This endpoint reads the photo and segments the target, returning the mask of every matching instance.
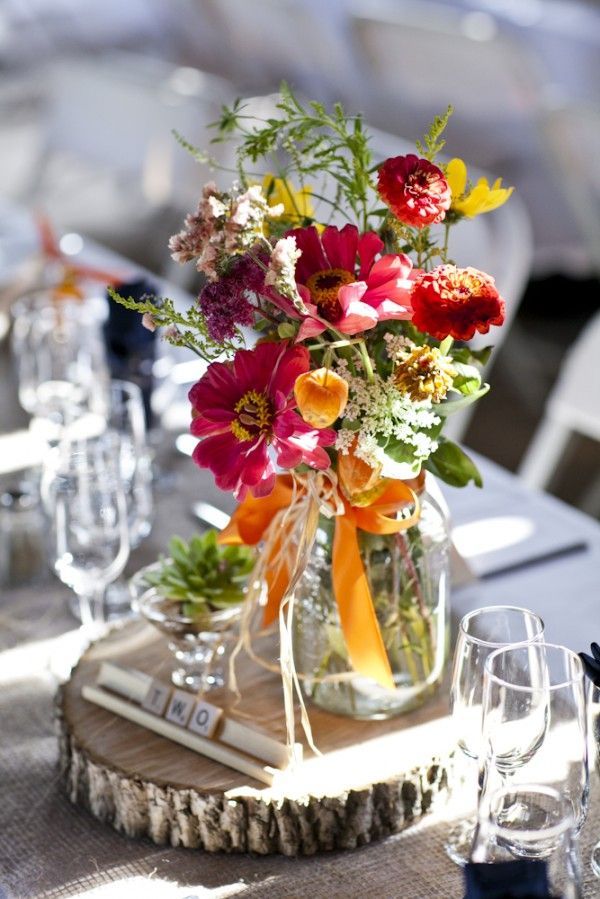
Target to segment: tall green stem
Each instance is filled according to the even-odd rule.
[[[360,340],[357,345],[359,350],[365,374],[369,383],[373,383],[375,379],[372,363],[367,350],[364,340]]]

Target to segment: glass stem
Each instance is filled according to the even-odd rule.
[[[106,584],[97,584],[93,589],[90,602],[91,606],[92,619],[95,624],[106,622],[106,611],[105,600]]]
[[[79,594],[78,598],[79,600],[79,610],[82,627],[86,630],[90,630],[93,624],[92,601],[90,595],[86,593],[87,594]]]

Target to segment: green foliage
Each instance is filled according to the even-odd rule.
[[[108,293],[112,299],[129,310],[151,315],[157,327],[169,327],[168,341],[173,345],[186,347],[208,362],[214,361],[225,352],[233,353],[238,346],[232,341],[216,342],[209,336],[204,318],[199,307],[194,305],[184,312],[179,312],[170,298],[145,297],[141,300],[121,296],[114,288],[108,287]]]
[[[479,399],[487,393],[490,388],[489,384],[484,384],[474,390],[468,381],[464,386],[466,387],[464,394],[459,398],[455,400],[446,400],[443,402],[435,405],[435,411],[437,415],[444,417],[459,411]]]
[[[452,442],[441,438],[438,449],[432,453],[425,464],[425,468],[450,486],[463,487],[472,482],[478,487],[482,486],[481,476],[475,464],[471,459],[459,446]]]
[[[475,366],[453,361],[453,367],[458,374],[453,381],[453,388],[462,394],[468,396],[475,394],[481,387],[481,376],[479,371]]]
[[[202,164],[207,164],[216,168],[219,165],[217,161],[204,151],[194,146],[181,135],[177,130],[173,129],[172,133],[175,138],[182,148],[186,150],[196,161]]]
[[[441,137],[447,126],[450,118],[454,111],[453,107],[449,105],[445,113],[441,116],[436,116],[433,121],[423,139],[423,142],[419,141],[416,142],[416,147],[419,153],[430,161],[434,162],[439,153],[443,150],[446,141]]]
[[[313,191],[313,196],[346,215],[351,220],[358,219],[365,229],[368,225],[368,216],[380,212],[370,208],[374,169],[368,136],[360,115],[349,116],[341,104],[336,103],[330,113],[320,102],[312,101],[303,106],[286,83],[282,83],[276,115],[260,121],[245,112],[243,101],[238,100],[230,107],[224,107],[221,119],[212,125],[218,130],[217,141],[235,139],[237,143],[237,165],[239,173],[245,178],[248,164],[255,165],[259,160],[268,159],[278,177],[287,178],[294,174],[303,186],[305,177],[323,179],[324,172],[334,181],[336,189],[334,198],[321,196],[318,191]]]
[[[467,346],[459,346],[455,345],[450,349],[449,353],[456,362],[472,365],[476,364],[483,367],[487,364],[493,349],[491,345],[478,350],[472,349]]]
[[[247,546],[220,546],[217,542],[217,531],[210,530],[200,536],[195,534],[188,543],[176,535],[171,538],[168,548],[170,558],[160,557],[161,567],[157,570],[148,572],[144,577],[147,584],[154,587],[166,598],[182,601],[184,614],[192,616],[206,613],[240,603],[244,600],[246,583],[254,565],[254,552]]]

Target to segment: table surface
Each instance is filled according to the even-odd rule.
[[[69,591],[49,574],[36,584],[0,593],[0,897],[43,899],[73,896],[152,899],[243,896],[256,897],[399,897],[421,899],[461,896],[461,873],[444,855],[443,842],[448,823],[443,814],[430,818],[410,831],[349,853],[338,852],[310,858],[230,856],[156,846],[147,841],[131,841],[100,824],[85,811],[70,804],[61,789],[51,706],[58,679],[65,676],[81,647],[81,638],[67,607]],[[485,460],[480,460],[485,488],[444,489],[459,545],[478,550],[470,564],[483,577],[453,592],[452,604],[455,621],[470,609],[493,604],[513,604],[531,607],[545,619],[547,639],[585,650],[592,639],[600,639],[600,524],[549,496],[530,492],[513,476]],[[152,534],[130,559],[128,573],[155,559],[173,532],[188,537],[198,527],[190,513],[192,501],[202,499],[230,511],[234,501],[214,487],[209,474],[197,469],[166,443],[161,452],[161,465],[171,474],[156,491],[156,522]],[[600,835],[600,803],[595,800],[581,835],[587,897],[600,896],[600,882],[594,879],[588,864],[590,847]],[[0,345],[0,429],[16,425],[16,398],[10,381],[6,348]]]
[[[3,801],[0,805],[0,881],[10,897],[123,896],[127,894],[149,897],[230,896],[241,894],[253,897],[364,896],[444,897],[461,895],[461,874],[445,857],[442,846],[447,823],[442,817],[429,819],[411,831],[350,853],[333,853],[310,859],[213,855],[197,851],[175,850],[125,838],[94,820],[86,811],[70,805],[63,793],[56,768],[57,750],[52,722],[52,698],[58,678],[77,649],[78,636],[66,607],[68,592],[57,580],[46,580],[43,584],[3,592],[0,607],[0,684],[2,691],[0,706],[0,782]],[[541,526],[550,523],[560,546],[565,532],[586,537],[586,550],[477,582],[454,592],[453,609],[457,616],[476,606],[503,602],[527,604],[544,616],[549,638],[583,649],[600,630],[597,584],[600,567],[600,526],[548,496],[531,494],[511,475],[484,461],[485,490],[445,491],[457,526],[517,512]],[[157,518],[153,534],[129,562],[132,570],[155,556],[173,530],[188,535],[196,527],[188,511],[191,500],[201,498],[220,504],[227,498],[214,489],[208,476],[174,453],[162,460],[173,469],[175,482],[157,496]],[[598,832],[600,815],[595,811],[584,828],[582,840],[584,859]],[[587,896],[597,896],[600,888],[586,865]]]

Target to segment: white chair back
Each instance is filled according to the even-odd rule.
[[[519,475],[529,486],[542,489],[549,483],[573,432],[584,435],[600,443],[600,325],[600,311],[587,325],[569,352],[563,364],[557,381],[546,404],[543,418],[528,448],[519,468]]]
[[[400,121],[402,130],[423,128],[450,104],[455,106],[455,135],[464,139],[463,156],[478,164],[492,166],[529,143],[532,122],[536,114],[541,77],[537,61],[501,32],[495,19],[488,13],[461,10],[426,0],[375,0],[366,7],[357,1],[351,5],[351,25],[357,56],[363,63],[365,78],[363,100],[368,118],[376,124],[389,129],[391,121]]]

